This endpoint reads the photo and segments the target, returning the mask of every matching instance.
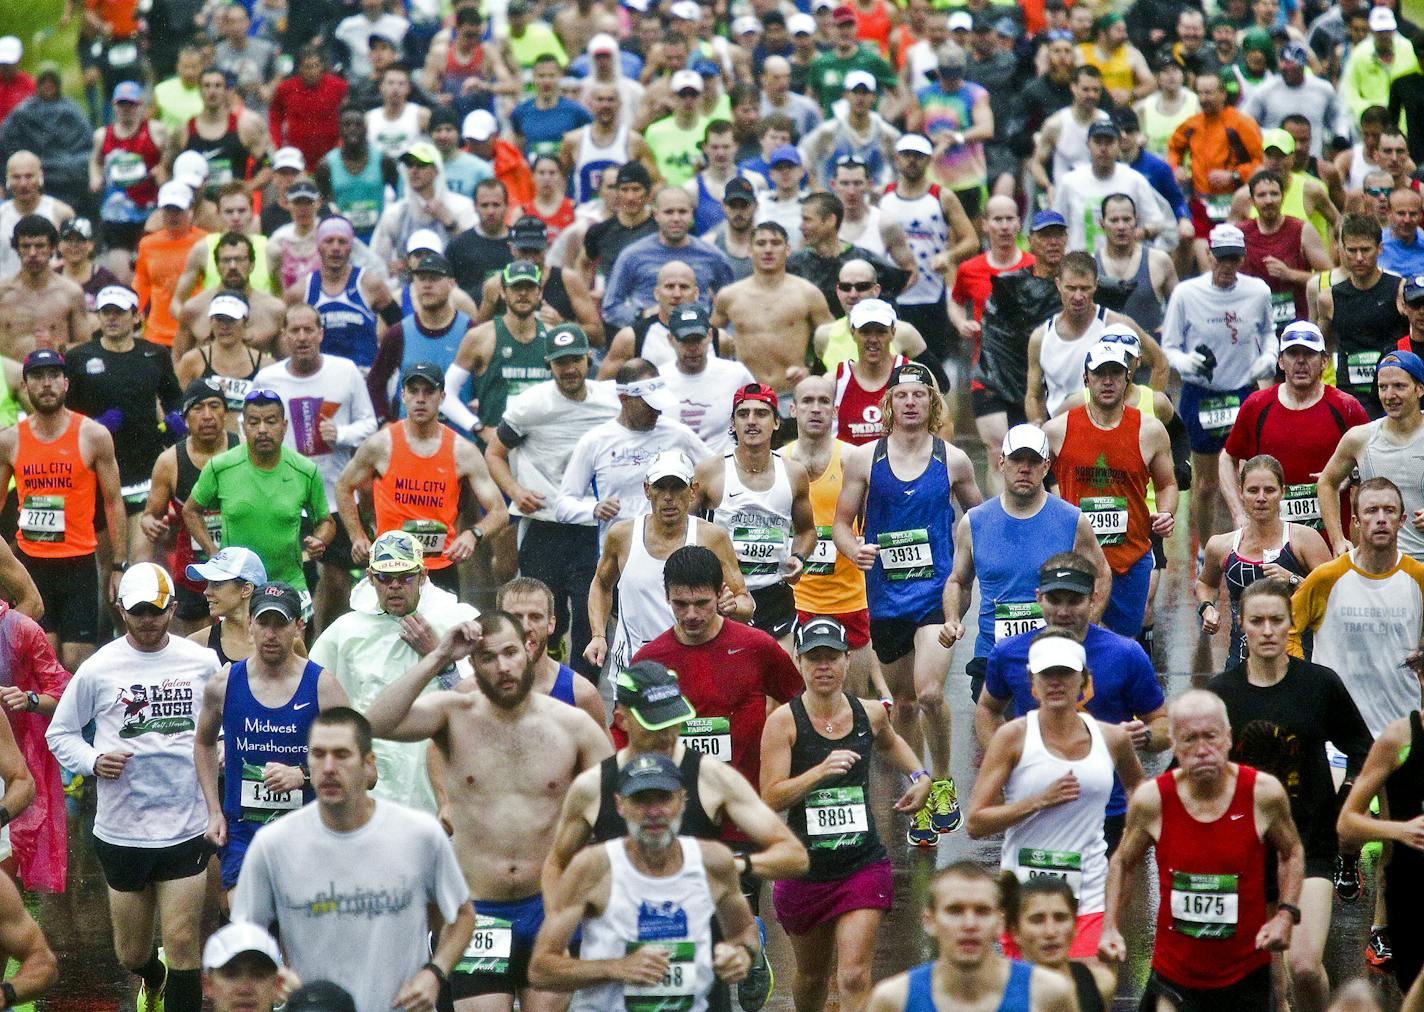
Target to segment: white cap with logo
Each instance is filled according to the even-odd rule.
[[[681,450],[664,450],[657,454],[650,463],[645,474],[645,481],[649,486],[666,477],[676,477],[684,483],[690,485],[694,474],[694,465]]]
[[[1317,325],[1309,321],[1296,321],[1286,326],[1279,337],[1279,348],[1282,352],[1291,347],[1302,347],[1320,353],[1326,353],[1326,343],[1321,330]]]
[[[265,930],[257,925],[241,921],[233,921],[220,928],[209,937],[203,949],[202,960],[204,970],[212,970],[224,967],[238,956],[251,951],[265,957],[272,963],[274,971],[282,965],[280,950],[274,938]]]
[[[1042,429],[1030,423],[1021,423],[1010,428],[1003,441],[1001,449],[1002,455],[1007,458],[1020,451],[1025,450],[1033,452],[1046,461],[1052,454],[1048,438]]]
[[[123,310],[131,310],[137,308],[138,300],[136,293],[123,285],[109,285],[102,288],[96,297],[95,304],[96,311],[111,307]]]
[[[119,603],[124,610],[131,611],[137,606],[146,604],[165,611],[175,598],[174,581],[164,568],[154,563],[146,562],[133,565],[123,574],[118,591]]]
[[[249,308],[245,300],[236,295],[223,293],[215,295],[210,302],[207,315],[211,318],[219,316],[236,320],[243,320],[248,318]]]
[[[1117,365],[1125,369],[1129,368],[1130,353],[1124,344],[1114,341],[1099,341],[1088,350],[1085,360],[1085,369],[1089,372],[1093,372],[1107,365]]]
[[[893,327],[898,320],[894,308],[887,302],[879,298],[862,300],[852,307],[848,315],[849,323],[852,328],[857,330],[871,323],[879,324],[888,327]]]

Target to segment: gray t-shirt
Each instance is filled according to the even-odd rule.
[[[429,958],[426,909],[433,902],[449,924],[471,895],[448,838],[433,816],[378,798],[372,818],[355,832],[334,832],[321,821],[317,802],[261,828],[247,852],[232,901],[232,918],[279,929],[291,968],[305,981],[326,979],[338,982],[354,996],[358,1012],[388,1012],[399,989]]]

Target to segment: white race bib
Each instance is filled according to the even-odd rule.
[[[681,739],[685,746],[706,756],[730,764],[732,756],[730,733],[730,723],[728,718],[694,718],[682,724]]]
[[[265,785],[262,767],[244,763],[240,788],[240,802],[242,821],[249,822],[267,823],[285,813],[300,808],[303,802],[303,793],[300,788],[288,791],[271,791]]]
[[[816,526],[817,540],[813,551],[807,560],[804,569],[805,575],[828,575],[833,572],[839,556],[832,537],[832,526]]]
[[[1061,852],[1020,847],[1014,870],[1017,878],[1025,884],[1035,878],[1051,878],[1066,882],[1077,896],[1080,892],[1082,881],[1081,854],[1074,852]]]
[[[18,527],[24,540],[32,542],[63,542],[66,530],[65,513],[65,500],[63,496],[26,496],[19,512]]]
[[[994,639],[996,643],[1012,636],[1046,627],[1046,623],[1040,606],[1035,602],[1016,603],[1012,602],[1005,602],[994,605]]]
[[[1100,545],[1106,546],[1125,543],[1128,526],[1127,500],[1122,497],[1100,496],[1081,498],[1079,502],[1080,510],[1089,519],[1090,525]]]
[[[887,532],[878,535],[879,557],[885,578],[891,582],[930,578],[934,576],[934,560],[927,529],[920,528],[911,530]]]
[[[1312,483],[1287,486],[1281,499],[1279,514],[1282,520],[1291,522],[1308,523],[1319,522],[1321,518],[1319,503],[1316,493],[1316,485]]]
[[[1225,939],[1234,936],[1238,917],[1238,880],[1236,875],[1220,875],[1173,872],[1170,898],[1173,930],[1193,938]]]
[[[866,833],[869,828],[863,788],[857,786],[818,789],[807,794],[805,802],[807,835],[813,837],[842,836]]]

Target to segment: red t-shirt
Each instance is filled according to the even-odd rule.
[[[678,674],[681,691],[695,709],[698,718],[723,718],[729,721],[732,766],[745,776],[755,790],[760,791],[760,746],[769,698],[785,704],[804,690],[804,683],[796,666],[773,638],[766,633],[736,621],[724,620],[722,630],[710,641],[693,647],[680,643],[671,628],[636,652],[634,660],[653,659]],[[626,737],[615,729],[615,744],[621,749],[626,743]]]
[[[1242,406],[1225,443],[1225,450],[1240,462],[1260,453],[1269,453],[1281,463],[1287,484],[1313,483],[1312,475],[1323,470],[1348,428],[1370,421],[1366,411],[1356,398],[1331,386],[1325,386],[1322,399],[1303,411],[1288,409],[1277,399],[1278,384],[1250,395]]]
[[[1031,253],[1021,252],[1019,260],[1010,267],[1000,269],[991,266],[985,253],[974,256],[959,265],[951,295],[952,301],[959,303],[970,302],[973,307],[973,314],[976,321],[982,320],[986,302],[990,295],[992,278],[997,275],[1031,267],[1037,261]]]

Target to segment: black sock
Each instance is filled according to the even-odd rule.
[[[136,968],[131,968],[133,972],[142,977],[147,988],[152,991],[163,986],[166,970],[165,966],[159,957],[157,948],[155,948],[146,963]]]
[[[170,970],[165,995],[165,1008],[171,1012],[201,1012],[202,997],[200,975],[200,969]]]

